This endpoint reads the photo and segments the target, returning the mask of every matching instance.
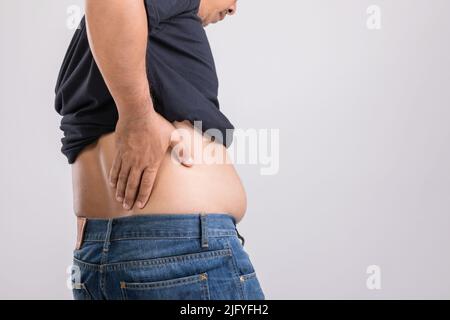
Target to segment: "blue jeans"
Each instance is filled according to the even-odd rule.
[[[265,300],[264,294],[249,256],[243,248],[244,238],[238,233],[234,217],[225,213],[194,213],[190,214],[159,214],[139,215],[110,219],[87,219],[81,244],[74,252],[72,275],[73,295],[76,300],[89,299],[133,300],[137,299],[192,300]]]

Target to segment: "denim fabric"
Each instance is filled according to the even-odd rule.
[[[243,238],[237,231],[235,219],[231,215],[224,213],[195,213],[191,214],[162,214],[140,215],[111,219],[87,219],[83,242],[80,248],[74,250],[73,270],[72,275],[73,295],[76,300],[94,299],[127,300],[145,299],[184,300],[265,300],[264,294],[249,256],[243,247]]]

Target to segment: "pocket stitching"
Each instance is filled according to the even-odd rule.
[[[121,281],[122,288],[136,290],[143,290],[148,289],[172,287],[183,284],[189,284],[202,282],[207,280],[207,278],[202,278],[202,275],[207,274],[205,271],[204,273],[183,277],[164,280],[147,282],[138,282],[132,283]]]
[[[124,268],[142,267],[147,266],[164,265],[172,263],[178,263],[195,259],[206,259],[223,256],[228,256],[232,255],[231,248],[217,250],[194,253],[172,256],[141,260],[122,262],[115,264],[111,264],[107,265],[107,269],[113,271]]]
[[[120,284],[123,300],[129,300],[127,293],[127,290],[152,290],[166,288],[171,288],[180,285],[192,284],[199,283],[201,290],[201,295],[204,300],[210,300],[209,287],[209,276],[207,272],[203,272],[203,273],[185,277],[171,279],[151,282],[134,283],[130,283],[122,281],[121,280]],[[166,286],[165,283],[170,283]]]
[[[244,288],[241,282],[239,277],[240,273],[239,268],[237,264],[236,258],[234,254],[233,249],[230,243],[230,239],[227,238],[227,246],[231,253],[233,268],[235,282],[238,288],[239,288],[241,299],[244,299]]]

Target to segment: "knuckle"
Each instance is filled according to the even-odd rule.
[[[145,186],[147,187],[151,185],[153,180],[152,179],[152,178],[148,176],[144,176],[146,177],[143,177],[141,182],[141,186]]]
[[[137,185],[138,181],[138,177],[135,175],[131,174],[128,178],[127,185],[127,187],[135,187]]]
[[[121,182],[123,181],[118,181],[117,186],[117,192],[121,192],[125,189],[125,185]]]
[[[126,192],[128,194],[135,194],[136,192],[136,188],[133,184],[133,186],[128,186]]]
[[[153,185],[153,181],[151,180],[147,180],[149,181],[146,181],[142,183],[141,184],[141,188],[142,192],[146,194],[149,193]]]

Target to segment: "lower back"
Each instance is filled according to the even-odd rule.
[[[74,210],[76,215],[93,218],[109,218],[139,214],[164,213],[196,213],[200,212],[215,213],[228,213],[234,216],[237,221],[241,220],[246,210],[246,193],[239,177],[227,154],[227,149],[220,143],[211,141],[202,136],[188,121],[172,123],[197,142],[197,151],[192,153],[194,161],[193,167],[186,167],[175,161],[171,154],[171,149],[167,150],[158,171],[149,200],[144,208],[139,209],[135,206],[130,210],[125,210],[120,203],[115,200],[115,188],[109,187],[108,176],[115,154],[115,132],[103,135],[94,143],[88,146],[78,155],[76,160],[72,165]]]

